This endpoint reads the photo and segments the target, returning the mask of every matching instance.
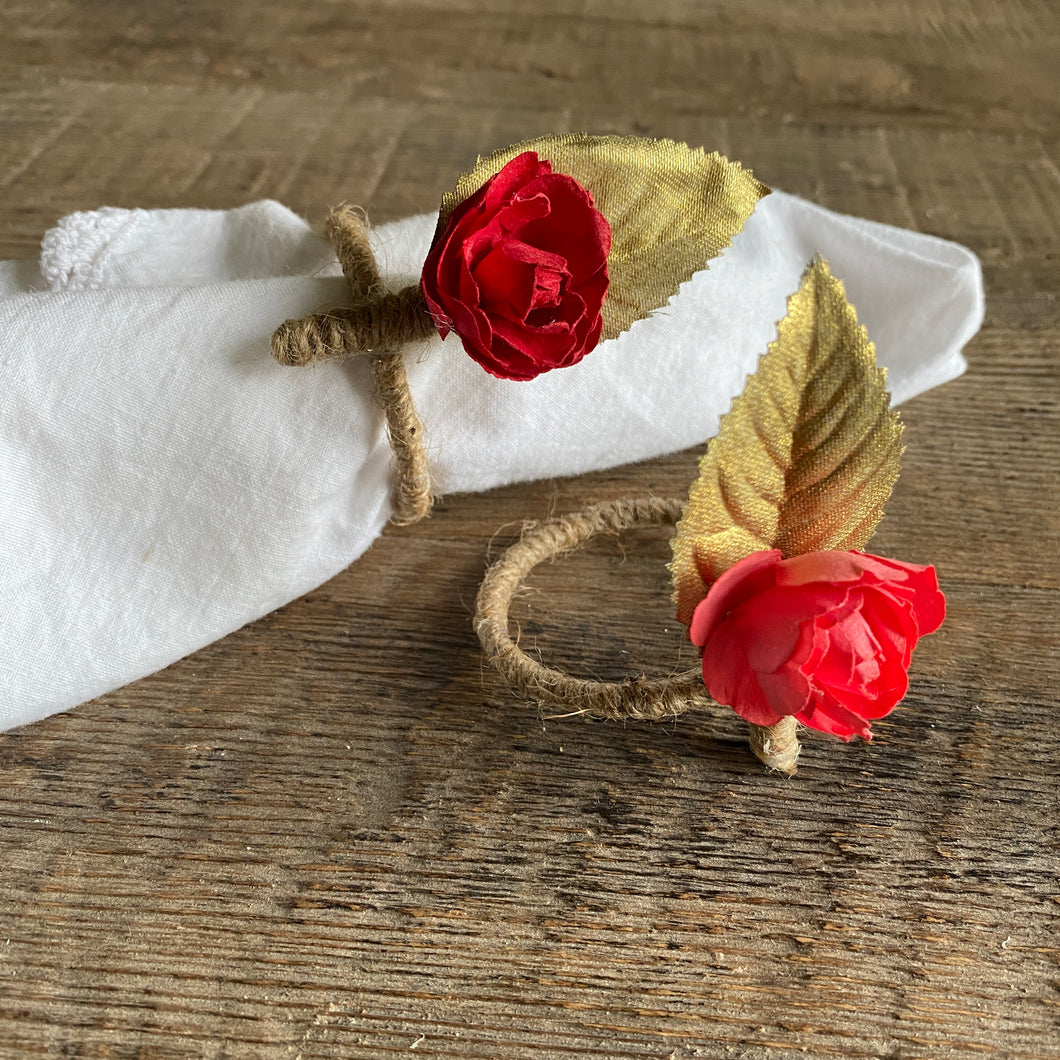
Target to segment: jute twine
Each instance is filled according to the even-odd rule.
[[[590,506],[572,514],[527,526],[521,537],[488,570],[477,596],[475,627],[487,659],[496,667],[512,689],[532,700],[563,708],[565,714],[583,714],[612,719],[663,720],[691,709],[716,705],[706,692],[698,668],[666,678],[632,677],[618,683],[578,679],[530,659],[516,644],[507,631],[511,599],[534,566],[577,548],[596,535],[651,525],[674,525],[681,518],[682,502],[676,499],[622,500]],[[750,744],[754,753],[767,767],[792,775],[800,750],[795,719],[788,717],[772,727],[750,725]]]
[[[271,343],[272,354],[282,365],[303,366],[323,360],[369,355],[376,401],[385,416],[398,478],[392,521],[405,526],[426,516],[433,505],[422,426],[412,399],[401,350],[407,343],[431,337],[436,331],[420,288],[413,284],[395,293],[387,291],[380,277],[362,216],[352,207],[345,205],[332,209],[324,231],[334,247],[353,300],[351,306],[287,321],[275,330]]]

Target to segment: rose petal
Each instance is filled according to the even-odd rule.
[[[914,610],[919,636],[926,635],[936,631],[944,620],[946,611],[945,598],[939,587],[936,569],[932,566],[906,565],[908,576],[907,584],[911,594],[909,598]]]
[[[502,167],[498,173],[480,189],[483,205],[488,210],[493,211],[508,201],[514,194],[537,176],[551,174],[552,166],[548,160],[540,160],[536,151],[527,151],[516,156]]]
[[[770,708],[782,716],[797,715],[812,703],[813,685],[800,667],[782,667],[771,673],[759,671],[755,673],[756,679]],[[812,632],[807,628],[807,639],[812,641]]]
[[[460,299],[447,299],[445,304],[449,310],[453,328],[465,342],[473,345],[478,349],[484,351],[489,350],[492,340],[493,331],[488,317],[479,304],[478,287],[470,271],[464,270],[459,280]]]
[[[797,719],[806,726],[835,736],[848,743],[855,735],[871,741],[872,736],[871,729],[867,722],[857,716],[838,703],[825,702],[819,698],[815,702],[813,708],[797,715]]]
[[[829,612],[844,601],[843,591],[840,587],[838,600],[834,600],[825,593],[809,594],[801,589],[795,591],[773,588],[748,599],[731,610],[729,620],[735,622],[748,643],[747,653],[751,666],[763,672],[773,672],[797,655],[796,647],[804,627],[813,628],[815,616],[823,612]]]
[[[791,587],[822,583],[834,585],[861,580],[865,569],[861,553],[849,551],[816,551],[786,558],[778,571],[776,584]]]
[[[481,307],[493,311],[506,308],[515,319],[521,320],[528,310],[532,298],[534,270],[523,263],[512,259],[503,245],[498,245],[485,255],[471,274],[480,296]]]
[[[897,659],[903,668],[908,669],[913,651],[919,637],[919,630],[914,602],[892,594],[883,586],[864,589],[867,618],[879,642],[885,646],[886,655]]]
[[[831,611],[818,622],[826,627],[826,639],[828,649],[817,668],[815,679],[819,684],[837,688],[860,690],[877,680],[880,670],[878,659],[880,645],[862,614],[862,597],[849,595],[842,608]]]
[[[704,683],[709,695],[719,703],[730,706],[738,715],[755,724],[764,725],[776,724],[783,716],[772,708],[749,667],[739,664],[742,651],[741,646],[730,628],[721,626],[703,650],[702,669]]]
[[[690,640],[702,648],[728,611],[740,604],[775,584],[775,569],[781,558],[780,550],[766,550],[754,553],[730,567],[719,576],[709,588],[707,595],[696,607],[689,630]]]
[[[518,381],[529,381],[541,374],[542,369],[539,363],[508,344],[501,338],[494,335],[491,345],[482,354],[465,345],[465,348],[471,357],[490,374],[502,379]]]
[[[498,317],[493,320],[495,336],[528,357],[537,365],[540,372],[542,360],[552,363],[562,359],[575,346],[575,338],[571,327],[561,322],[555,322],[544,328],[537,329],[532,340],[528,338],[527,329],[520,323]]]
[[[873,695],[865,697],[858,705],[858,711],[865,719],[877,719],[885,716],[891,712],[905,696],[908,690],[909,681],[907,672],[899,665],[891,661],[884,660],[880,680],[876,683]]]
[[[527,242],[544,246],[563,246],[571,271],[579,275],[592,275],[605,265],[610,250],[611,236],[610,226],[600,213],[594,209],[591,196],[571,178],[557,174],[550,177],[545,184],[551,208],[549,214],[528,224],[519,236]]]
[[[547,306],[555,313],[569,279],[565,261],[561,256],[529,246],[516,240],[511,240],[496,247],[478,264],[474,274],[479,287],[482,306],[489,311],[495,306],[509,307],[513,314],[510,318],[523,323],[532,310]]]

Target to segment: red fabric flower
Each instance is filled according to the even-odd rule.
[[[607,260],[612,234],[607,220],[594,206],[590,194],[571,177],[552,172],[551,164],[532,151],[518,155],[453,211],[444,230],[435,239],[424,266],[421,285],[435,324],[444,339],[452,329],[459,335],[467,352],[491,374],[506,379],[529,380],[548,370],[575,364],[600,341],[601,308],[608,286]]]
[[[690,629],[691,640],[703,649],[703,678],[710,695],[752,723],[769,726],[792,714],[805,725],[849,740],[855,735],[871,738],[869,721],[886,715],[903,698],[908,686],[907,670],[917,638],[938,629],[945,615],[945,602],[932,567],[914,565],[852,551],[821,551],[782,559],[779,550],[754,553],[722,573],[695,610]]]

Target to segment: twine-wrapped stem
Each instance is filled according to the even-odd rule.
[[[272,355],[283,365],[304,366],[326,359],[341,359],[361,355],[385,356],[395,352],[405,343],[424,339],[435,333],[422,293],[417,286],[409,286],[396,293],[382,291],[370,302],[332,309],[327,312],[286,321],[273,332],[271,347]]]
[[[762,726],[750,724],[750,745],[753,753],[769,768],[792,776],[796,771],[797,762],[801,749],[797,735],[798,724],[793,716],[786,716],[773,726]]]
[[[597,717],[660,720],[694,708],[714,705],[704,687],[698,668],[667,678],[634,677],[618,683],[579,679],[545,666],[530,658],[514,643],[507,628],[511,599],[531,570],[545,560],[576,548],[599,533],[612,533],[641,526],[675,524],[681,516],[682,504],[678,499],[622,500],[593,506],[553,520],[529,525],[520,539],[489,568],[478,593],[474,625],[486,657],[515,691],[533,700],[562,707],[565,713],[582,713]],[[799,749],[793,719],[787,719],[769,728],[751,725],[751,748],[759,759],[770,768],[793,774]]]
[[[401,348],[409,342],[425,339],[436,333],[420,288],[414,285],[395,293],[388,292],[381,280],[361,214],[345,204],[332,210],[324,230],[336,250],[354,305],[285,322],[272,334],[271,353],[281,364],[299,366],[322,360],[370,355],[375,399],[385,416],[398,478],[392,521],[402,525],[415,522],[429,513],[432,501],[423,430],[409,387]]]
[[[398,477],[398,485],[391,520],[398,525],[410,525],[429,514],[432,504],[430,480],[422,426],[412,400],[403,358],[400,353],[387,353],[372,357],[371,365],[376,401],[384,412]]]

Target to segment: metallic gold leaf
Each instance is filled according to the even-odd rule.
[[[610,285],[603,307],[603,339],[613,338],[667,302],[681,284],[729,245],[768,189],[738,164],[670,140],[654,140],[611,135],[559,134],[525,141],[482,158],[472,171],[461,177],[453,191],[443,196],[438,231],[443,228],[453,210],[517,155],[531,150],[588,189],[612,228],[612,246],[608,261]]]
[[[899,472],[901,422],[890,406],[884,370],[876,366],[875,350],[846,298],[842,283],[831,275],[827,263],[818,257],[809,265],[765,356],[726,416],[702,460],[672,544],[671,570],[679,619],[688,625],[695,607],[721,572],[753,552],[777,548],[787,557],[809,551],[862,549],[878,524]]]

